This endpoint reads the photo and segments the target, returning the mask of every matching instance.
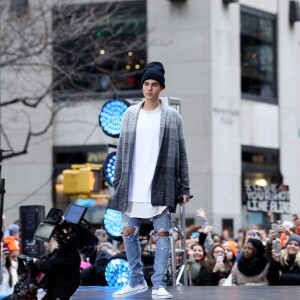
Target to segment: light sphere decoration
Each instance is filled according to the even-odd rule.
[[[112,237],[113,239],[118,240],[122,240],[122,231],[123,227],[122,218],[122,213],[113,209],[109,208],[108,207],[104,215],[103,222],[104,227],[108,235]]]
[[[124,114],[127,109],[131,104],[127,101],[123,99],[119,100],[108,100],[103,106],[100,113],[99,118],[99,124],[101,127],[104,133],[109,136],[114,138],[118,138],[120,134],[121,128],[122,119]]]
[[[118,287],[122,287],[128,284],[129,283],[129,279],[130,271],[129,264],[127,260],[120,258],[112,258],[105,268],[105,277],[107,282],[109,286]]]
[[[116,151],[112,152],[106,157],[106,160],[104,166],[103,173],[104,171],[104,176],[107,182],[110,186],[113,186],[114,176],[115,171]]]

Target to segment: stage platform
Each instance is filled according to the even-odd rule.
[[[300,292],[300,286],[244,286],[222,287],[211,287],[213,286],[197,287],[193,286],[191,287],[167,287],[167,290],[172,293],[173,299],[180,300],[231,300],[286,300],[293,300],[298,299]],[[99,300],[106,299],[106,300],[113,299],[121,299],[119,298],[115,298],[111,295],[119,288],[93,286],[88,287],[80,287],[71,298],[71,300],[90,300],[95,299]],[[151,286],[147,292],[122,298],[125,299],[152,299],[151,294]]]

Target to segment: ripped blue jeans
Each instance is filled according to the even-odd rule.
[[[151,278],[154,290],[162,287],[166,287],[167,283],[167,274],[170,251],[171,244],[170,243],[171,217],[170,210],[166,209],[159,215],[153,217],[153,226],[156,239],[156,247],[154,263],[154,273]],[[144,279],[143,268],[141,257],[141,251],[139,241],[139,230],[142,219],[140,218],[131,218],[126,214],[124,212],[122,218],[124,227],[134,227],[135,229],[134,233],[128,236],[123,236],[124,242],[125,244],[127,257],[130,268],[130,286],[134,287],[143,282]],[[167,232],[170,234],[165,237],[160,236],[156,234],[158,232]]]

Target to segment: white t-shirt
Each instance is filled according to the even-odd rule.
[[[157,162],[159,151],[160,122],[161,114],[161,105],[158,105],[153,111],[146,111],[141,108],[138,118],[136,130],[135,146],[133,156],[129,184],[128,205],[126,213],[131,217],[145,218],[149,218],[159,214],[166,208],[165,206],[153,207],[151,204],[151,194],[152,182]]]

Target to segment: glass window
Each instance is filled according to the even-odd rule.
[[[140,83],[141,75],[146,59],[146,1],[123,1],[119,2],[90,3],[90,4],[60,6],[53,9],[53,23],[54,45],[53,49],[54,67],[53,87],[55,91],[71,93],[86,92],[100,92],[124,90],[136,90],[141,88]]]
[[[275,15],[266,13],[250,8],[241,6],[241,33],[240,37],[241,41],[241,80],[242,98],[247,99],[261,101],[271,103],[277,103],[277,87],[276,64],[276,19]]]

